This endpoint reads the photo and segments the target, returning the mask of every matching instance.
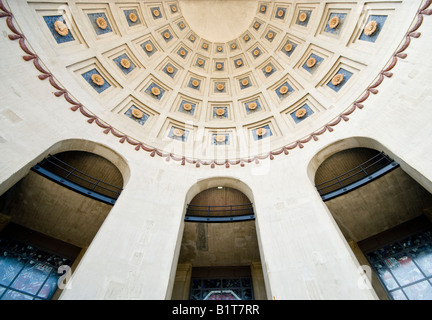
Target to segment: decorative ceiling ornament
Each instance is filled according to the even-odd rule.
[[[132,12],[129,14],[129,20],[132,22],[136,22],[138,18],[136,14]]]
[[[216,135],[215,138],[216,142],[221,143],[226,141],[226,136],[224,135]]]
[[[312,57],[308,59],[307,64],[306,62],[307,67],[311,68],[312,67],[316,64],[316,59]]]
[[[191,35],[189,39],[191,40],[189,41],[195,41],[195,36]]]
[[[218,52],[222,52],[222,46],[218,46],[217,49]]]
[[[297,110],[295,114],[295,115],[297,118],[301,118],[305,116],[307,112],[308,111],[304,108],[300,108],[302,109]]]
[[[289,43],[285,45],[285,49],[288,53],[289,52],[292,50],[293,47],[292,44]]]
[[[249,41],[250,37],[247,35],[245,35],[243,39],[246,41]]]
[[[201,46],[205,49],[209,48],[208,47],[208,44],[206,43],[205,43]]]
[[[216,114],[219,116],[223,116],[225,113],[225,109],[221,108],[219,108],[216,110]]]
[[[169,32],[165,32],[164,31],[163,36],[165,39],[169,39],[170,37],[170,33]]]
[[[260,8],[261,13],[262,12],[265,12],[266,10],[266,8],[263,4]]]
[[[266,73],[270,73],[273,69],[271,65],[269,65],[265,67],[265,71]]]
[[[277,11],[277,15],[278,17],[282,17],[284,15],[284,11],[281,9],[280,9]]]
[[[192,105],[190,103],[187,103],[183,104],[183,109],[186,111],[190,111],[192,109]]]
[[[344,78],[342,74],[338,74],[334,76],[331,82],[332,84],[336,86],[337,85],[338,85],[342,82]]]
[[[184,131],[180,129],[176,128],[173,130],[173,134],[178,137],[182,137],[184,135]]]
[[[67,27],[63,22],[58,20],[54,24],[55,30],[59,35],[64,36],[68,35],[69,31]]]
[[[191,82],[192,86],[197,87],[199,86],[199,81],[198,80],[194,80]]]
[[[259,128],[256,130],[256,134],[259,136],[264,136],[266,133],[266,129],[264,128]]]
[[[338,16],[336,16],[331,19],[330,18],[329,24],[329,28],[333,29],[337,27],[339,25],[340,21],[340,20]]]
[[[254,28],[257,29],[258,29],[260,25],[257,21],[254,25]]]
[[[241,82],[241,83],[243,86],[247,86],[249,83],[248,79],[243,79]]]
[[[160,13],[159,10],[155,9],[153,10],[153,14],[155,17],[159,17]]]
[[[222,69],[222,64],[221,63],[217,63],[216,66],[216,67],[218,70]]]
[[[180,49],[180,54],[181,56],[185,56],[186,55],[186,51],[182,49],[181,51]]]
[[[256,49],[253,51],[253,55],[255,56],[258,56],[260,52],[258,49]]]
[[[159,88],[157,87],[152,87],[151,89],[151,93],[155,96],[157,96],[161,93]]]
[[[180,25],[179,25],[182,30],[185,26],[185,24],[184,23],[180,23]]]
[[[251,102],[250,104],[249,102],[248,109],[253,110],[255,110],[257,107],[257,103],[255,102]]]
[[[124,58],[122,59],[121,59],[120,63],[125,69],[129,69],[131,65],[130,61]]]
[[[237,46],[234,42],[231,46],[232,49],[236,49],[237,47]]]
[[[204,64],[204,60],[200,59],[199,58],[197,62],[198,64],[198,65],[202,66]]]
[[[172,12],[177,12],[177,7],[176,6],[172,6],[171,9]]]
[[[240,60],[240,59],[236,61],[237,66],[242,66],[243,63],[242,60]]]
[[[145,45],[145,49],[148,53],[149,52],[153,51],[153,46],[149,43]]]
[[[132,113],[132,116],[138,119],[141,119],[143,117],[143,113],[142,111],[137,109],[133,109],[131,113]]]
[[[374,33],[377,29],[377,25],[378,25],[376,21],[372,20],[373,21],[368,22],[365,27],[364,30],[364,34],[368,36],[370,36],[374,34]]]
[[[298,19],[299,19],[300,22],[302,22],[306,21],[307,18],[307,14],[303,12],[303,13],[300,14]]]
[[[274,35],[273,32],[269,32],[267,35],[268,38],[271,39],[275,36]]]
[[[222,91],[224,88],[224,84],[219,84],[216,86],[217,90]]]
[[[98,17],[96,20],[96,22],[97,26],[101,29],[106,29],[108,25],[106,20],[102,17]]]
[[[100,86],[104,85],[105,81],[102,76],[101,76],[98,74],[92,74],[91,77],[92,82],[97,85]]]
[[[288,86],[285,85],[281,87],[279,91],[280,91],[281,94],[284,94],[288,93],[289,89]]]
[[[174,68],[172,66],[168,66],[166,69],[166,71],[170,74],[172,74],[174,72]]]

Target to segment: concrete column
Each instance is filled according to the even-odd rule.
[[[264,282],[263,273],[261,262],[253,262],[250,267],[251,271],[252,281],[253,282],[254,298],[256,300],[266,300],[267,298],[265,286]]]
[[[150,299],[161,300],[170,298],[177,262],[175,254],[182,223],[184,196],[183,189],[169,194],[171,200],[165,202],[167,183],[171,183],[171,179],[162,179],[157,183],[152,182],[154,176],[136,172],[107,217],[72,276],[71,281],[72,289],[64,289],[60,299]]]
[[[336,223],[315,189],[309,181],[299,173],[291,170],[289,180],[285,177],[277,178],[272,182],[279,188],[272,188],[262,183],[259,189],[254,187],[255,201],[257,209],[257,218],[258,234],[261,245],[261,258],[268,281],[267,288],[267,294],[273,299],[377,299],[374,290],[360,284],[363,276],[363,271],[340,231]],[[272,201],[268,201],[269,193],[263,190],[271,190]]]
[[[178,264],[177,269],[174,286],[171,299],[174,300],[188,300],[189,298],[190,286],[192,270],[192,266],[189,262],[184,264]]]

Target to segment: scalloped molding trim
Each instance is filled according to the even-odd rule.
[[[140,141],[124,134],[101,119],[86,109],[83,105],[72,98],[67,90],[57,83],[54,79],[54,75],[42,67],[38,55],[30,50],[26,44],[26,39],[24,35],[18,31],[13,22],[13,14],[5,6],[2,0],[0,0],[0,18],[6,18],[7,25],[13,34],[8,35],[9,40],[19,40],[19,44],[22,50],[27,54],[22,57],[26,61],[32,61],[36,69],[41,73],[38,77],[41,80],[49,79],[50,84],[58,91],[53,94],[57,97],[64,97],[66,101],[72,105],[71,110],[75,112],[79,110],[84,117],[88,118],[87,122],[91,124],[95,123],[102,129],[104,134],[111,134],[118,138],[120,143],[126,142],[135,147],[135,151],[143,150],[149,153],[151,157],[158,156],[164,158],[168,161],[172,160],[179,162],[184,166],[186,163],[193,164],[197,167],[203,165],[212,167],[225,165],[226,169],[233,165],[239,165],[243,167],[247,163],[253,162],[257,164],[262,160],[269,158],[273,160],[275,156],[282,154],[288,155],[290,150],[297,148],[303,148],[304,144],[312,140],[317,141],[319,136],[327,132],[332,132],[334,127],[343,120],[348,121],[348,116],[356,110],[364,107],[363,103],[367,100],[371,93],[376,95],[378,92],[377,87],[382,83],[385,77],[391,78],[393,73],[389,72],[397,65],[398,58],[404,59],[408,56],[404,52],[408,47],[412,38],[418,38],[421,34],[418,30],[423,21],[423,15],[432,15],[432,9],[427,8],[432,4],[432,0],[426,0],[417,12],[417,20],[414,25],[405,35],[405,40],[395,52],[392,56],[384,69],[378,74],[378,78],[374,83],[367,87],[359,99],[355,101],[343,112],[332,121],[305,137],[285,146],[267,153],[247,158],[242,158],[234,160],[227,159],[223,160],[203,160],[190,158],[165,152],[156,148],[149,147]]]

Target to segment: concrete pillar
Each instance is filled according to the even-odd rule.
[[[254,295],[254,299],[257,300],[266,300],[267,296],[264,281],[263,272],[261,262],[252,262],[251,266],[250,266],[253,285]]]
[[[176,249],[179,239],[181,228],[184,198],[183,189],[170,195],[170,201],[165,201],[166,192],[159,189],[168,187],[162,182],[156,184],[152,183],[152,176],[143,176],[137,173],[129,182],[127,186],[105,220],[72,276],[71,281],[72,289],[64,289],[60,299],[93,299],[97,300],[102,299],[122,300],[126,299],[159,300],[170,298],[175,274],[171,272],[177,264]]]
[[[257,208],[257,223],[261,248],[261,258],[268,281],[268,295],[273,299],[336,299],[377,299],[376,292],[358,284],[363,275],[360,266],[327,208],[310,182],[302,181],[301,175],[292,174],[291,178],[284,180],[284,187],[280,184],[278,189],[272,188],[272,202],[265,201],[261,196],[268,197],[268,193],[255,190],[255,201]],[[269,186],[262,185],[263,190],[270,190]]]
[[[184,264],[178,264],[177,269],[174,286],[171,299],[174,300],[188,300],[189,298],[190,286],[192,270],[192,266],[189,262]]]

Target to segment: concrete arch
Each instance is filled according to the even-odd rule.
[[[242,266],[247,265],[234,263],[235,260],[238,263],[241,259],[230,260],[231,255],[217,263],[206,259],[210,256],[206,254],[197,254],[193,249],[193,259],[189,261],[191,252],[188,245],[185,251],[182,245],[184,237],[196,228],[197,235],[204,227],[206,233],[207,225],[209,234],[214,234],[209,230],[217,225],[228,227],[241,224],[243,227],[237,230],[237,240],[242,239],[242,232],[249,232],[253,229],[256,234],[256,241],[250,238],[248,247],[252,248],[248,255],[246,254],[250,268],[252,279],[254,283],[255,298],[262,299],[269,298],[267,297],[269,290],[267,276],[261,261],[264,261],[260,240],[259,229],[256,221],[238,222],[212,223],[200,222],[196,223],[192,222],[186,225],[184,219],[186,212],[187,205],[199,194],[204,191],[218,187],[229,188],[237,190],[247,197],[252,204],[254,204],[254,197],[252,189],[245,183],[237,178],[222,176],[218,177],[213,177],[200,180],[191,185],[186,193],[184,206],[182,223],[179,231],[175,257],[177,262],[171,272],[171,282],[169,298],[184,299],[189,293],[189,289],[188,285],[191,275],[193,275],[192,268],[218,268]],[[211,244],[213,243],[210,236],[207,250],[213,250]],[[221,254],[214,251],[211,255]],[[232,239],[232,245],[237,242]],[[256,216],[256,210],[254,205],[254,212]],[[189,245],[191,240],[186,240]],[[247,237],[253,236],[247,233]],[[194,245],[198,246],[198,240]],[[224,260],[227,264],[220,262]],[[192,229],[189,227],[195,225]]]
[[[319,166],[327,159],[331,156],[341,151],[353,148],[361,147],[373,149],[384,152],[398,163],[402,169],[428,191],[432,193],[432,182],[427,178],[407,161],[403,154],[399,154],[394,152],[384,144],[377,140],[369,137],[359,136],[354,136],[339,140],[323,147],[312,157],[307,166],[307,174],[313,185],[315,174]]]
[[[55,143],[48,148],[41,152],[35,157],[29,160],[25,165],[20,168],[11,176],[6,178],[0,185],[0,193],[1,195],[21,179],[27,175],[31,168],[50,154],[55,154],[67,151],[83,151],[96,154],[111,162],[120,172],[123,178],[123,185],[125,187],[130,177],[130,168],[126,159],[111,148],[100,143],[88,140],[72,138],[70,139],[62,140]]]

